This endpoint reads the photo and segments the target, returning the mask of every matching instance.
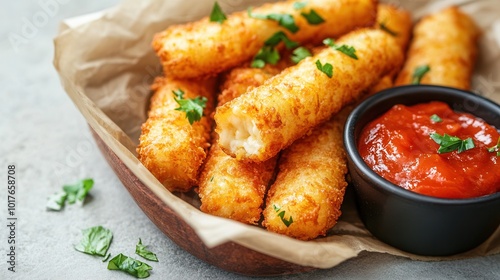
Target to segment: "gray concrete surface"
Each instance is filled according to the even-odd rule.
[[[129,195],[99,152],[94,143],[84,120],[61,87],[56,72],[52,67],[53,47],[52,40],[62,19],[100,10],[115,4],[117,0],[68,1],[44,0],[14,1],[0,0],[0,11],[0,176],[1,180],[0,201],[0,279],[134,279],[121,272],[107,270],[101,259],[77,252],[72,246],[80,240],[82,229],[101,224],[115,233],[110,252],[134,255],[134,247],[139,237],[157,254],[160,262],[150,263],[153,267],[151,279],[241,279],[246,278],[219,269],[201,261],[178,247],[158,230],[141,211]],[[500,279],[500,255],[448,262],[421,262],[380,254],[363,253],[358,257],[347,261],[332,269],[281,277],[285,279],[436,279]],[[83,207],[72,205],[60,212],[48,212],[45,208],[47,196],[61,189],[62,184],[74,182],[85,177],[93,177],[95,182],[90,201]],[[8,216],[7,187],[7,177],[8,165],[15,165],[17,185],[14,216]],[[10,249],[9,238],[8,217],[15,217],[15,273],[8,270]],[[12,34],[20,35],[22,40],[15,43],[9,39]],[[43,3],[57,4],[48,14]],[[26,29],[29,21],[36,28]]]

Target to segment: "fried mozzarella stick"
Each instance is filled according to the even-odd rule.
[[[369,29],[361,29],[348,34],[338,40],[337,45],[346,45],[354,48],[358,60],[332,48],[326,48],[312,57],[307,57],[295,66],[290,67],[268,80],[264,84],[217,108],[215,116],[216,130],[219,136],[219,144],[226,153],[240,160],[263,161],[273,157],[281,150],[305,134],[317,125],[329,119],[331,115],[340,111],[343,106],[353,101],[385,75],[399,68],[403,60],[403,54],[392,36],[381,30]],[[328,64],[333,67],[331,75],[319,69]]]
[[[415,83],[439,85],[453,87],[466,90],[470,89],[471,78],[478,50],[477,41],[480,33],[478,28],[470,17],[462,12],[456,7],[450,7],[434,14],[424,17],[415,25],[413,37],[408,53],[408,57],[402,70],[396,80],[396,85],[402,85]],[[421,71],[428,66],[428,71]]]
[[[147,120],[143,125],[137,149],[138,157],[143,164],[168,190],[184,192],[188,191],[198,183],[197,178],[199,169],[206,157],[206,151],[209,147],[211,124],[210,116],[214,109],[215,79],[191,81],[174,79],[166,77],[158,77],[152,88],[155,92],[151,99],[150,109]],[[207,98],[206,106],[203,112],[203,116],[200,121],[196,121],[191,125],[186,116],[186,112],[177,110],[180,106],[175,100],[173,91],[183,90],[184,94],[183,99],[191,99],[200,96]]]
[[[377,8],[377,19],[375,27],[385,31],[394,37],[397,43],[401,48],[403,52],[406,52],[407,47],[410,40],[412,27],[412,20],[411,15],[408,11],[389,4],[379,4]],[[370,88],[369,95],[373,94],[393,86],[393,81],[399,69],[395,69],[396,71],[384,77],[375,85]]]
[[[299,139],[281,153],[278,165],[278,174],[276,180],[270,188],[267,195],[266,206],[263,212],[264,218],[263,224],[268,230],[302,240],[309,240],[326,235],[327,230],[335,225],[341,213],[340,209],[347,184],[345,177],[347,170],[345,154],[342,137],[343,127],[348,114],[351,110],[346,108],[330,120],[314,129],[311,134]]]
[[[304,5],[298,5],[296,0],[265,4],[251,10],[252,18],[247,10],[228,15],[226,20],[221,23],[209,21],[208,16],[196,22],[172,26],[154,36],[152,45],[163,65],[164,72],[177,77],[190,78],[208,75],[214,75],[218,73],[240,65],[255,56],[264,45],[264,42],[280,31],[284,31],[288,38],[299,43],[305,43],[312,40],[321,40],[327,37],[337,37],[359,27],[371,26],[375,23],[376,7],[376,0],[312,0],[300,2]],[[289,23],[286,16],[292,16],[298,30],[293,33],[278,24],[276,20],[255,18],[269,15]],[[309,23],[302,14],[309,15],[314,12],[322,18],[325,22]]]
[[[276,163],[276,156],[264,162],[243,162],[229,156],[220,149],[216,136],[212,139],[212,145],[200,176],[198,193],[201,201],[200,208],[203,212],[249,224],[257,224],[260,219],[266,190],[274,174]],[[246,92],[248,88],[259,86],[266,80],[277,74],[282,70],[277,67],[267,65],[264,69],[245,67],[233,68],[224,78],[219,97],[219,106],[237,97]]]

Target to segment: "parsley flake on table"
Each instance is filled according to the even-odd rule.
[[[293,219],[291,215],[288,220],[284,218],[285,212],[286,211],[280,211],[281,209],[281,207],[277,207],[277,206],[273,204],[273,209],[274,209],[277,214],[278,212],[278,217],[280,217],[281,221],[286,225],[284,226],[288,227],[293,223]]]
[[[442,120],[437,114],[434,114],[430,116],[430,120],[435,123],[439,123],[443,121]]]
[[[496,145],[493,146],[487,149],[489,153],[490,152],[492,153],[495,152],[496,152],[496,155],[500,157],[500,137],[499,137]]]
[[[149,270],[152,270],[152,267],[149,265],[140,261],[124,255],[120,253],[109,261],[107,268],[110,270],[119,270],[141,279],[146,278],[150,276]]]
[[[95,255],[105,257],[111,243],[113,236],[110,230],[105,228],[101,226],[96,226],[83,230],[82,233],[83,237],[79,244],[75,245],[74,248],[78,251],[92,255]]]
[[[307,57],[312,56],[311,52],[305,47],[297,47],[293,52],[291,56],[291,60],[295,63],[297,63]]]
[[[337,50],[343,53],[352,58],[357,60],[358,58],[355,52],[356,52],[355,48],[351,46],[343,45],[337,45],[334,40],[330,38],[327,38],[323,40],[323,43],[328,46],[335,50]]]
[[[46,206],[47,210],[59,211],[65,206],[66,202],[73,205],[76,201],[79,205],[83,205],[86,198],[94,183],[93,179],[86,178],[74,184],[70,185],[63,185],[63,191],[56,193],[48,198]]]
[[[176,110],[185,112],[188,120],[191,125],[196,121],[200,121],[203,115],[203,111],[206,106],[207,98],[199,96],[193,99],[184,99],[184,91],[180,89],[173,91],[174,96],[174,100],[181,106],[174,109]]]
[[[215,2],[209,18],[210,22],[216,22],[223,23],[227,18],[225,14],[223,12],[218,3],[219,2]]]
[[[318,60],[317,59],[316,64],[317,68],[322,72],[328,76],[330,79],[333,75],[333,66],[329,63],[325,63],[323,66],[322,63]]]
[[[136,246],[136,254],[148,260],[158,262],[158,260],[156,254],[150,251],[146,248],[148,246],[143,245],[141,240],[140,237],[138,243]]]
[[[437,133],[433,133],[429,135],[436,143],[440,145],[438,152],[439,154],[444,153],[451,152],[456,150],[459,153],[471,149],[475,147],[473,140],[470,138],[463,140],[457,137],[448,135],[448,134],[441,135]]]
[[[291,14],[279,14],[273,13],[265,15],[252,13],[252,7],[247,8],[247,13],[249,17],[257,19],[270,20],[276,21],[281,26],[293,33],[296,33],[299,29],[300,28],[296,25],[295,20]]]
[[[416,85],[420,84],[421,80],[426,73],[430,71],[430,67],[427,65],[423,65],[416,68],[415,68],[414,72],[412,76],[412,84],[416,84]]]

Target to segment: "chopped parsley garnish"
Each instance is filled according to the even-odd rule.
[[[66,203],[72,204],[76,203],[82,206],[88,194],[94,183],[93,179],[86,178],[72,185],[63,185],[63,191],[53,194],[55,195],[50,196],[46,205],[47,209],[56,211],[60,211],[64,207]]]
[[[301,12],[301,15],[306,19],[309,24],[313,25],[317,25],[322,23],[326,21],[314,10],[312,9],[308,12],[310,13]]]
[[[307,1],[302,1],[304,2],[294,2],[293,7],[295,10],[299,10],[303,8],[307,5]]]
[[[289,39],[286,34],[282,31],[277,31],[279,32],[274,33],[270,38],[265,41],[265,45],[270,46],[276,46],[281,42],[285,43],[284,44],[287,49],[291,49],[300,45],[296,42]]]
[[[333,66],[329,63],[325,63],[323,66],[322,63],[318,60],[317,59],[316,64],[317,68],[324,73],[330,78],[333,76]]]
[[[292,15],[288,14],[277,14],[273,13],[265,15],[259,14],[254,14],[252,13],[252,9],[250,6],[247,11],[249,17],[257,19],[263,19],[272,20],[278,22],[278,24],[293,33],[298,32],[299,28],[296,24],[294,19]]]
[[[156,254],[150,251],[146,248],[148,246],[143,245],[141,240],[140,237],[138,243],[136,246],[136,254],[148,260],[158,262],[158,260]]]
[[[386,32],[395,37],[398,36],[398,33],[388,28],[386,24],[384,23],[386,22],[383,22],[379,23],[379,25],[380,29]]]
[[[146,278],[150,276],[149,270],[152,270],[152,267],[149,265],[140,261],[124,255],[120,253],[109,261],[107,268],[110,270],[118,270],[123,271],[138,278]]]
[[[254,57],[250,67],[259,68],[264,67],[266,63],[275,64],[279,61],[281,57],[279,53],[275,47],[281,42],[283,42],[286,48],[290,49],[298,46],[298,43],[293,41],[288,38],[286,34],[282,31],[278,31],[265,41],[263,46]]]
[[[95,226],[82,231],[83,237],[79,244],[75,245],[74,248],[78,251],[92,255],[95,255],[105,257],[111,243],[113,235],[112,235],[111,231],[101,226]]]
[[[427,65],[423,65],[416,68],[415,69],[412,78],[412,84],[420,84],[421,80],[426,73],[430,71],[430,67]]]
[[[343,53],[352,58],[357,60],[358,58],[355,52],[356,52],[355,48],[351,46],[343,45],[337,45],[334,40],[330,38],[327,38],[323,40],[323,43],[328,46]]]
[[[497,157],[498,156],[500,156],[500,136],[499,138],[496,145],[492,146],[493,147],[488,148],[488,152],[492,153],[495,152],[496,152]]]
[[[203,114],[203,110],[206,106],[207,98],[199,96],[193,99],[184,99],[184,92],[180,89],[173,91],[174,96],[174,100],[181,106],[174,109],[176,110],[185,112],[188,120],[191,125],[196,121],[200,121]]]
[[[293,52],[291,56],[291,60],[295,63],[297,63],[307,57],[312,56],[311,52],[306,48],[304,47],[297,47]]]
[[[448,135],[448,134],[441,135],[437,133],[433,133],[429,135],[436,143],[440,145],[438,152],[439,154],[444,153],[451,152],[457,150],[458,153],[471,149],[475,147],[473,140],[470,138],[463,140],[457,137]]]
[[[436,114],[434,114],[430,116],[431,121],[435,123],[443,122],[442,121],[442,119]]]
[[[209,18],[210,22],[217,22],[222,23],[227,19],[226,15],[225,15],[217,2],[215,2]]]
[[[285,213],[284,209],[283,211],[280,211],[281,208],[273,204],[273,209],[278,213],[278,217],[280,217],[281,221],[286,225],[284,226],[289,227],[293,222],[293,218],[290,216],[288,220],[284,218]]]

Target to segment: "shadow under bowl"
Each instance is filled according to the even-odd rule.
[[[439,86],[414,85],[397,87],[382,91],[361,102],[348,117],[344,132],[344,144],[346,149],[349,170],[356,195],[356,200],[359,214],[367,229],[378,239],[394,247],[413,254],[431,256],[446,256],[464,252],[476,247],[485,241],[500,225],[500,192],[485,196],[467,199],[444,199],[419,194],[402,188],[386,180],[373,171],[362,159],[357,149],[357,145],[362,129],[371,121],[397,104],[411,105],[433,101],[441,101],[449,104],[453,110],[470,113],[499,129],[500,125],[500,105],[470,92]]]

